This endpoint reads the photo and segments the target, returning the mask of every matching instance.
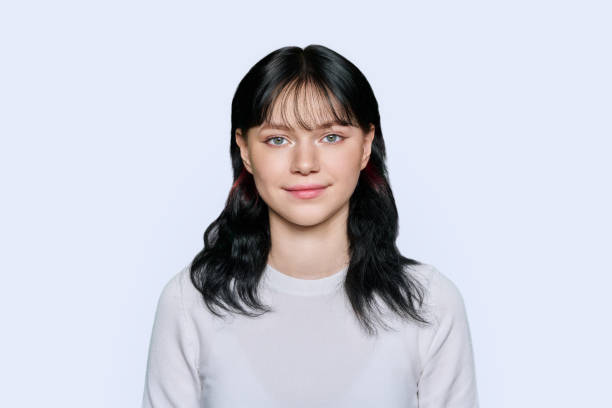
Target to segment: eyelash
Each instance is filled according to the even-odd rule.
[[[330,144],[337,144],[341,142],[342,140],[346,138],[337,134],[332,133],[332,134],[325,135],[323,138],[326,138],[330,136],[338,136],[338,140],[339,141],[327,143]],[[268,143],[269,141],[274,139],[281,138],[287,140],[282,136],[274,136],[267,138],[265,141],[266,144],[269,144],[275,146],[282,146],[282,144],[278,145]]]

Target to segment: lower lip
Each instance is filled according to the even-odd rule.
[[[286,190],[290,193],[296,198],[305,199],[315,198],[316,197],[323,193],[326,187],[317,189],[301,190]]]

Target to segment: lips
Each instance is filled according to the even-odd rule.
[[[295,197],[302,199],[307,199],[314,198],[322,194],[325,190],[327,186],[323,185],[312,184],[310,185],[295,185],[284,189]]]
[[[326,187],[325,185],[317,184],[299,184],[301,185],[296,185],[285,188],[286,190],[290,191],[311,190],[321,189]]]

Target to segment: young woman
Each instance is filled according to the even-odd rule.
[[[463,299],[456,285],[431,265],[402,256],[395,243],[398,232],[398,214],[387,175],[384,145],[377,102],[369,83],[359,69],[341,55],[319,44],[305,47],[284,47],[271,53],[255,64],[240,82],[232,102],[230,149],[234,182],[221,215],[204,231],[204,249],[166,284],[159,299],[150,344],[142,407],[216,408],[291,407],[477,408],[478,402],[471,337]]]

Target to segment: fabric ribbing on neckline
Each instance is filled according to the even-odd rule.
[[[348,265],[329,276],[317,279],[304,279],[298,278],[285,274],[274,268],[269,264],[267,264],[263,274],[264,281],[267,286],[280,292],[296,295],[305,296],[310,296],[328,294],[334,292],[342,286],[348,269]]]

